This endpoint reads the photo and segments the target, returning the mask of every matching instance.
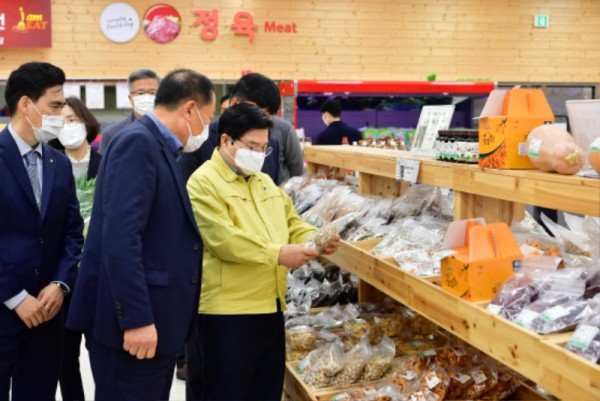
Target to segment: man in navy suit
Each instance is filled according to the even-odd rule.
[[[97,400],[168,400],[174,370],[175,360],[192,328],[198,306],[203,246],[177,160],[182,153],[196,150],[208,136],[208,126],[215,109],[215,88],[208,78],[191,70],[177,70],[168,74],[162,81],[157,93],[154,111],[134,122],[117,135],[103,156],[97,178],[93,210],[79,275],[74,291],[67,326],[83,332],[86,336],[95,383]]]
[[[61,109],[65,101],[62,86],[65,81],[64,71],[50,63],[25,63],[9,75],[5,95],[11,118],[10,124],[0,134],[0,302],[0,373],[0,400],[7,400],[12,383],[12,400],[54,400],[60,367],[62,319],[61,309],[64,296],[73,286],[83,243],[83,229],[70,162],[65,155],[44,143],[57,137],[62,125]]]

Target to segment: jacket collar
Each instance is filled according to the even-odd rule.
[[[218,172],[226,182],[230,183],[238,179],[244,179],[244,177],[235,172],[225,161],[219,152],[218,146],[213,152],[211,157],[211,161],[215,164]]]

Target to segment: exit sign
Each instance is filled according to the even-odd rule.
[[[534,27],[539,28],[547,28],[549,25],[549,16],[547,15],[534,15]]]

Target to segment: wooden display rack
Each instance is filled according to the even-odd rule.
[[[342,242],[339,250],[327,259],[361,278],[360,298],[372,300],[381,291],[536,383],[559,398],[566,400],[600,400],[600,367],[566,350],[563,344],[569,339],[567,335],[540,336],[489,312],[480,304],[467,302],[446,292],[431,280],[419,278],[405,272],[388,259],[377,258],[367,251],[368,246]],[[475,165],[458,164],[421,159],[418,183],[454,189],[455,205],[455,219],[483,217],[489,222],[509,222],[523,217],[525,204],[540,206],[600,217],[600,180],[573,176],[563,176],[536,171],[483,169]],[[347,146],[315,146],[304,148],[309,172],[316,172],[320,166],[354,170],[360,172],[359,193],[387,196],[400,196],[406,185],[395,180],[396,158],[417,159],[408,152]],[[295,388],[297,392],[308,391],[288,371],[286,379],[286,392]],[[312,394],[298,399],[321,399]]]

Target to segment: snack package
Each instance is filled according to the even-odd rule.
[[[390,366],[388,377],[391,378],[392,382],[402,388],[403,390],[409,387],[411,383],[418,380],[422,374],[429,365],[429,361],[417,353],[413,353],[415,354],[402,356],[399,358],[393,360]]]
[[[345,354],[344,366],[342,370],[338,372],[331,382],[331,386],[345,386],[357,382],[361,376],[366,363],[370,358],[373,350],[366,337]]]
[[[495,401],[509,398],[521,385],[521,382],[517,374],[504,367],[498,367],[498,385],[493,389],[483,394],[480,399],[484,400]]]
[[[466,367],[450,367],[446,369],[450,379],[450,384],[449,389],[447,393],[446,398],[450,400],[461,399],[462,394],[465,392],[467,388],[473,386],[474,382],[473,378],[469,375],[469,369]]]
[[[305,244],[306,247],[317,250],[320,253],[324,251],[327,247],[329,243],[337,234],[337,230],[335,225],[329,224],[311,233],[307,240]]]
[[[440,347],[435,349],[435,355],[432,359],[434,363],[445,368],[450,367],[458,367],[467,365],[469,358],[467,351],[467,349],[459,347],[451,347]]]
[[[389,337],[384,336],[379,344],[374,347],[370,356],[366,362],[362,373],[361,380],[368,381],[378,380],[384,375],[389,368],[392,361],[395,355],[395,345]]]
[[[538,318],[531,322],[531,329],[536,332],[542,334],[547,334],[570,330],[593,312],[589,305],[591,301],[585,300],[579,300],[577,301],[570,301],[556,305],[543,311]]]
[[[310,351],[314,348],[317,338],[316,330],[313,328],[305,325],[301,325],[286,329],[286,344],[289,348],[299,350],[306,350]]]
[[[589,306],[592,311],[592,313],[585,317],[577,327],[571,338],[568,342],[566,348],[575,353],[589,360],[594,363],[598,363],[600,359],[600,299],[594,299],[589,302]]]
[[[382,334],[386,336],[391,337],[398,336],[402,334],[404,328],[404,324],[403,317],[399,312],[395,314],[391,314],[381,315],[378,317],[379,321],[379,328]]]
[[[495,388],[498,384],[498,372],[494,365],[486,360],[483,360],[469,369],[468,375],[474,379],[472,385],[465,389],[462,395],[462,398],[467,399],[477,399],[485,393]]]
[[[418,381],[412,382],[408,387],[403,390],[403,396],[407,399],[413,401],[440,401],[444,399],[449,388],[450,384],[450,378],[443,368],[439,367],[431,367],[423,372]]]
[[[342,203],[352,193],[352,189],[347,186],[337,186],[330,191],[324,194],[314,206],[309,210],[301,215],[304,220],[315,226],[320,227],[334,220],[334,217],[338,209]]]
[[[499,315],[509,320],[514,320],[525,306],[530,304],[538,295],[541,287],[541,281],[536,274],[526,274],[518,273],[507,280],[492,300],[487,306],[487,310],[494,314]]]
[[[344,355],[343,346],[340,341],[336,341],[311,352],[307,358],[316,352],[306,363],[309,367],[302,369],[303,381],[314,388],[321,388],[329,386],[332,377],[338,372],[343,369],[344,363]],[[304,359],[299,365],[304,363]]]

